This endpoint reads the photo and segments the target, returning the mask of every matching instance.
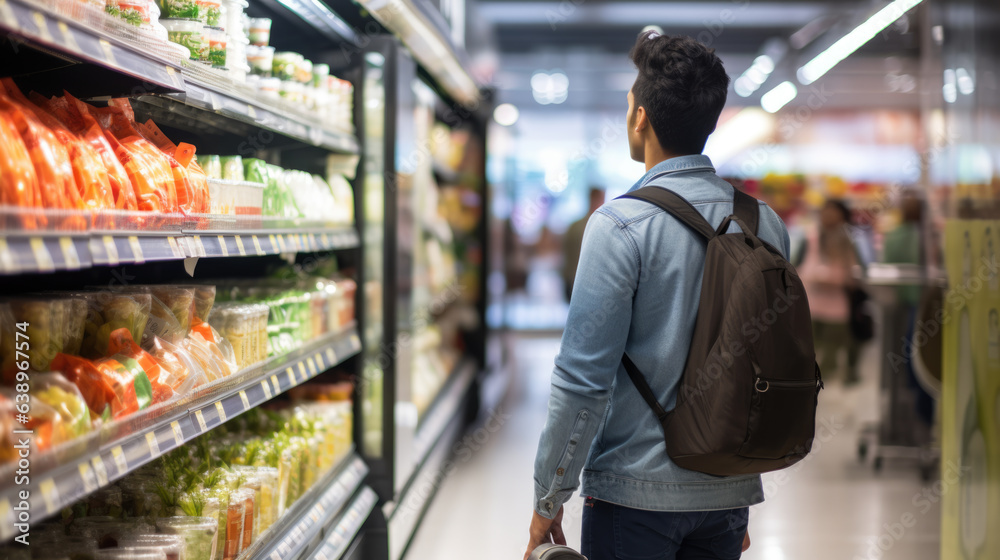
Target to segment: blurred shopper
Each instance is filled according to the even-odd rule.
[[[574,282],[579,261],[585,228],[589,219],[594,212],[605,203],[605,194],[603,190],[593,186],[589,192],[589,208],[585,216],[570,225],[565,233],[562,246],[564,258],[563,269],[563,275],[566,302],[570,301]]]
[[[849,229],[850,210],[841,200],[828,200],[820,210],[818,227],[808,237],[802,262],[797,268],[807,291],[813,323],[814,339],[820,362],[820,369],[827,377],[837,370],[838,358],[842,352],[847,357],[845,383],[852,384],[858,381],[857,365],[859,348],[853,337],[849,323],[851,316],[851,290],[858,287],[853,275],[854,267],[859,262]]]
[[[884,237],[883,261],[887,263],[917,265],[921,264],[923,251],[922,234],[923,201],[913,193],[907,193],[901,200],[901,223]],[[907,321],[906,339],[902,346],[902,354],[909,382],[916,394],[916,405],[918,417],[923,421],[924,427],[929,429],[933,423],[935,403],[933,397],[918,383],[911,353],[904,350],[912,347],[917,311],[922,295],[920,286],[914,285],[897,287],[897,301],[902,310],[903,320]]]
[[[625,351],[641,371],[659,373],[647,379],[658,400],[672,410],[692,338],[698,308],[705,256],[705,241],[666,212],[637,200],[616,198],[595,211],[586,227],[567,324],[553,373],[547,421],[539,443],[534,472],[535,497],[528,552],[551,539],[565,544],[561,523],[564,504],[578,488],[583,470],[583,553],[591,560],[622,558],[699,559],[737,560],[749,543],[747,506],[764,501],[760,476],[719,477],[679,468],[667,455],[662,428],[621,365]],[[725,104],[729,80],[721,61],[712,50],[688,37],[670,37],[648,32],[641,34],[629,56],[640,72],[628,95],[627,130],[632,160],[645,163],[647,172],[629,191],[650,185],[668,188],[686,200],[715,227],[733,212],[734,188],[717,176],[709,158],[701,154]],[[788,256],[788,235],[780,218],[761,202],[758,236]]]

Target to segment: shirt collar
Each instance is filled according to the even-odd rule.
[[[667,159],[657,164],[652,168],[637,182],[627,192],[631,192],[646,185],[654,177],[661,174],[685,171],[706,171],[715,172],[714,167],[709,157],[702,154],[680,156]]]

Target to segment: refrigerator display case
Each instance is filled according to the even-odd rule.
[[[371,483],[384,502],[383,511],[387,520],[390,559],[402,557],[436,489],[453,441],[478,411],[480,373],[483,369],[485,348],[484,258],[486,250],[485,207],[485,108],[469,112],[442,95],[398,40],[389,36],[372,39],[365,53],[357,102],[363,115],[360,131],[365,151],[362,163],[364,197],[366,272],[365,288],[369,326],[381,320],[381,328],[366,330],[363,450],[372,467]]]

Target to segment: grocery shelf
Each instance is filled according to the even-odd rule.
[[[252,547],[239,556],[239,560],[298,560],[341,512],[348,514],[352,511],[346,507],[362,485],[364,479],[368,472],[368,468],[362,459],[352,451],[329,473],[318,481],[286,511],[282,517],[254,542]]]
[[[347,508],[332,528],[331,534],[320,546],[309,560],[337,560],[343,557],[366,520],[377,504],[377,495],[372,489],[365,487]]]
[[[115,71],[135,79],[136,86],[147,92],[183,90],[184,85],[179,66],[165,57],[158,56],[152,49],[142,50],[94,24],[85,8],[55,1],[44,2],[29,0],[0,0],[0,31],[15,37],[25,44]],[[81,12],[73,17],[63,14],[63,10]]]
[[[31,456],[31,483],[27,486],[13,485],[15,465],[6,465],[0,468],[0,474],[6,482],[0,491],[0,540],[7,540],[15,535],[13,507],[20,503],[19,492],[29,491],[28,502],[33,518],[37,519],[58,513],[60,509],[206,432],[339,364],[360,351],[361,344],[355,324],[341,331],[328,335],[286,355],[274,358],[243,370],[229,377],[201,387],[176,401],[167,402],[104,427],[100,431],[44,454]]]
[[[176,260],[193,257],[223,257],[256,256],[349,249],[357,247],[360,242],[356,229],[343,227],[326,229],[264,230],[177,229],[173,231],[122,231],[70,232],[50,231],[26,232],[0,231],[0,274],[39,273],[86,268],[97,265],[141,264],[145,262]]]

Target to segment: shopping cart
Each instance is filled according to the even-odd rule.
[[[923,480],[930,480],[937,471],[941,451],[932,438],[932,427],[920,418],[917,412],[917,392],[910,381],[908,361],[921,388],[937,400],[940,394],[940,369],[941,327],[925,331],[918,345],[908,342],[910,327],[914,310],[898,301],[898,288],[908,286],[923,286],[923,300],[917,312],[919,317],[934,317],[935,304],[940,309],[941,289],[937,281],[929,282],[926,274],[919,265],[882,264],[870,264],[864,280],[878,313],[881,335],[879,399],[879,421],[868,425],[860,432],[857,450],[859,460],[863,461],[871,455],[873,468],[877,473],[882,469],[886,460],[907,460],[916,462]]]

